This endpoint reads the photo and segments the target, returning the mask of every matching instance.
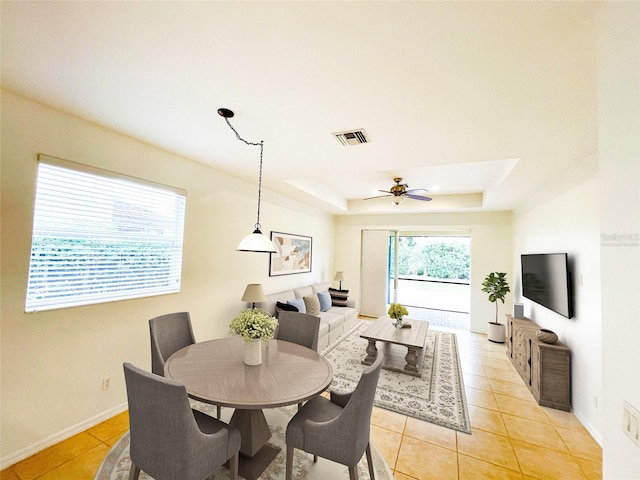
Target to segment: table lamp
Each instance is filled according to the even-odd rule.
[[[266,298],[261,284],[248,284],[243,295],[241,300],[248,303],[252,303],[252,308],[255,308],[255,303],[258,303],[266,301]]]
[[[335,281],[339,281],[339,290],[342,290],[341,284],[344,279],[344,272],[342,271],[338,271],[340,272],[337,272],[334,278]]]

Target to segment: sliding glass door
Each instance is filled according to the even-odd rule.
[[[470,305],[470,236],[450,235],[405,234],[398,232],[389,232],[388,269],[388,302],[398,302],[408,306],[436,310],[469,313]]]

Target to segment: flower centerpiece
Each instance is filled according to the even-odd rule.
[[[391,303],[389,307],[388,312],[389,317],[395,320],[394,325],[399,328],[401,328],[403,323],[403,317],[408,315],[408,310],[402,305],[398,303]]]
[[[254,308],[250,309],[246,309],[239,315],[233,319],[229,326],[229,332],[242,337],[245,343],[245,363],[249,365],[259,365],[261,362],[261,343],[266,343],[274,337],[277,322],[276,319],[261,308]]]

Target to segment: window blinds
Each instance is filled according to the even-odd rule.
[[[29,312],[180,292],[184,220],[186,196],[182,191],[83,166],[73,167],[71,162],[64,162],[41,155],[38,170],[30,263],[25,311]]]

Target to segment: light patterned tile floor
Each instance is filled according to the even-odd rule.
[[[468,480],[490,479],[511,480],[551,479],[594,480],[602,478],[601,449],[572,413],[540,407],[522,384],[505,354],[505,346],[488,342],[485,336],[460,330],[450,330],[457,334],[472,426],[472,435],[458,432],[374,407],[371,434],[372,440],[385,457],[397,480],[419,480],[434,479]],[[109,448],[128,429],[128,417],[126,412],[51,447],[0,472],[1,480],[71,480],[92,480]]]

